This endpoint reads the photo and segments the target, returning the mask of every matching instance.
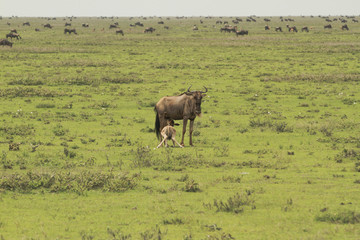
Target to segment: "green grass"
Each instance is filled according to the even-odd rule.
[[[75,18],[71,23],[79,35],[63,35],[65,19],[16,18],[0,20],[0,37],[16,27],[23,40],[13,40],[13,47],[0,47],[0,143],[0,239],[315,239],[359,239],[360,169],[359,82],[360,24],[348,21],[349,31],[341,31],[341,22],[332,22],[333,30],[324,30],[325,20],[319,17],[296,17],[291,25],[312,27],[309,33],[274,32],[278,25],[286,31],[286,23],[273,16],[270,31],[265,31],[262,17],[255,23],[241,22],[237,28],[249,30],[249,36],[238,36],[220,32],[221,25],[214,24],[219,18],[196,18],[163,18],[168,30],[157,24],[159,18],[105,18]],[[153,149],[159,144],[154,132],[155,117],[154,106],[161,97],[181,94],[191,85],[193,90],[206,86],[209,90],[202,104],[202,117],[195,120],[194,147],[189,147],[187,135],[184,148]],[[143,34],[144,28],[128,26],[138,21],[157,29],[153,34]],[[108,25],[117,21],[125,36],[117,35]],[[9,151],[9,142],[20,144],[18,151]],[[44,29],[41,25],[50,22],[54,29]],[[181,137],[181,125],[177,130],[177,140]],[[81,23],[89,23],[90,28],[82,28]],[[21,25],[27,21],[31,22],[31,27]],[[191,31],[195,23],[200,31]]]

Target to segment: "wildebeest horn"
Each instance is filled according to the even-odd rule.
[[[201,91],[201,93],[206,93],[208,90],[205,86],[204,87],[206,91],[205,92]]]
[[[187,91],[188,92],[190,92],[190,88],[193,86],[191,84]]]

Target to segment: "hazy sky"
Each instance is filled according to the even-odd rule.
[[[218,0],[0,0],[0,16],[52,16],[56,17],[59,16],[245,16],[254,15],[261,16],[316,15],[360,15],[360,0],[230,0],[226,1]]]

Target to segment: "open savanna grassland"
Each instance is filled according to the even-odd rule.
[[[64,24],[70,19],[13,18],[0,20],[0,36],[4,37],[14,27],[23,39],[13,41],[13,47],[0,46],[0,239],[11,239],[360,239],[360,127],[359,123],[360,25],[348,19],[349,31],[342,31],[340,21],[331,22],[333,29],[324,29],[325,19],[320,17],[294,17],[294,22],[281,22],[279,17],[271,17],[270,31],[264,31],[264,19],[256,17],[257,22],[239,22],[238,29],[249,30],[249,35],[236,37],[235,33],[221,33],[217,20],[230,21],[236,18],[163,18],[73,18],[71,28],[76,28],[78,35],[64,35]],[[153,130],[155,121],[154,105],[162,96],[179,95],[191,85],[193,90],[209,89],[202,103],[202,117],[195,120],[194,147],[189,147],[187,135],[184,148],[162,148],[154,150],[158,143]],[[125,36],[117,35],[109,26],[117,21]],[[299,33],[287,32],[286,24],[298,27]],[[157,28],[153,34],[143,34],[146,26]],[[129,27],[137,21],[143,22],[144,27]],[[310,27],[309,33],[299,31],[304,26]],[[181,136],[181,127],[176,127],[178,141]],[[280,25],[285,32],[274,32]],[[194,24],[198,25],[199,31],[192,31]],[[53,29],[43,28],[49,22]],[[88,28],[80,27],[84,23],[90,24]],[[22,26],[28,20],[32,26]]]

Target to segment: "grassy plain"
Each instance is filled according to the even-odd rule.
[[[13,47],[0,47],[0,142],[0,239],[336,239],[360,239],[360,127],[359,123],[360,25],[349,20],[349,31],[341,31],[341,22],[332,22],[333,29],[324,31],[325,19],[317,17],[295,17],[295,22],[281,22],[277,16],[272,18],[270,31],[265,31],[263,18],[258,18],[256,23],[241,22],[238,27],[249,31],[249,35],[240,37],[219,31],[221,26],[214,23],[221,18],[178,18],[162,19],[169,30],[158,24],[159,18],[140,19],[116,18],[75,18],[71,27],[77,29],[78,35],[63,35],[64,24],[68,19],[13,18],[0,20],[0,36],[5,36],[11,28],[16,28],[23,39],[14,41]],[[153,149],[158,142],[153,131],[155,118],[154,105],[162,96],[180,94],[190,86],[194,89],[210,89],[202,104],[203,116],[195,120],[194,147],[188,147],[188,136],[184,148]],[[310,32],[291,33],[285,30],[286,24],[311,27]],[[157,29],[153,34],[143,34],[144,27],[128,27],[138,21]],[[125,36],[117,35],[109,25],[117,21]],[[9,142],[21,143],[18,151],[9,151]],[[46,23],[53,25],[54,29],[43,29]],[[274,32],[279,25],[285,32]],[[89,23],[89,28],[80,27],[82,23]],[[191,31],[195,23],[200,31]],[[21,26],[28,20],[32,26]],[[180,139],[181,126],[176,129]],[[33,151],[32,146],[40,145]],[[235,18],[222,18],[230,21]]]

